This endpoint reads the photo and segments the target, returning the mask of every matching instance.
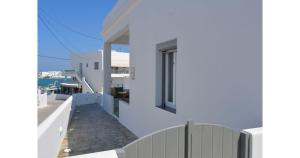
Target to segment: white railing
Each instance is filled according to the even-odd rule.
[[[93,89],[91,87],[87,82],[84,76],[82,79],[82,88],[83,92],[94,93],[95,93]]]
[[[76,77],[77,81],[82,82],[82,74],[81,74],[78,72],[75,73],[75,79]]]

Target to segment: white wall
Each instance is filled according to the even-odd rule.
[[[67,100],[70,96],[71,95],[61,94],[55,94],[55,100]]]
[[[92,153],[79,155],[67,157],[70,158],[118,158],[118,156],[116,150],[109,150],[105,151],[97,152]]]
[[[89,104],[98,103],[98,99],[101,98],[101,94],[99,93],[75,93],[77,94],[73,94],[74,99],[73,100],[73,104],[77,106],[78,105],[85,105]]]
[[[103,109],[108,113],[112,115],[113,113],[113,103],[114,99],[113,101],[113,96],[112,96],[108,94],[103,94]]]
[[[102,95],[100,94],[92,94],[88,93],[82,94],[83,93],[78,93],[71,96],[61,105],[44,121],[39,125],[38,130],[38,157],[41,158],[52,158],[57,157],[62,141],[65,136],[67,130],[68,124],[71,118],[73,113],[76,106],[80,106],[88,104],[98,103],[101,102]]]
[[[251,128],[253,129],[248,129],[242,130],[245,132],[250,134],[250,144],[249,142],[250,149],[249,153],[251,158],[262,158],[263,152],[262,154],[263,146],[263,129],[261,128]]]
[[[38,90],[38,106],[39,108],[47,106],[47,93],[41,93],[41,90]]]
[[[132,13],[120,20],[105,35],[107,40],[129,22],[130,38],[130,66],[135,66],[135,80],[130,80],[130,105],[123,109],[127,114],[120,119],[120,121],[137,135],[142,136],[159,129],[171,126],[191,120],[197,122],[219,124],[238,130],[262,126],[262,11],[261,0],[241,1],[223,1],[219,0],[205,1],[193,0],[188,2],[180,0],[141,0]],[[177,38],[177,44],[178,50],[177,55],[176,88],[176,114],[165,111],[155,107],[155,100],[156,72],[155,68],[156,58],[156,44]]]
[[[73,97],[69,97],[65,102],[44,121],[39,125],[38,130],[38,157],[41,158],[52,158],[57,157],[60,147],[62,141],[66,133],[69,121],[71,117],[72,113],[72,101]]]
[[[89,53],[82,53],[74,55],[74,53],[71,57],[71,67],[77,72],[79,72],[79,66],[81,62],[82,64],[82,74],[86,81],[89,85],[90,87],[88,87],[84,82],[83,85],[83,93],[91,92],[90,88],[96,93],[98,92],[102,92],[103,88],[103,81],[102,54],[102,50],[97,51],[99,52]],[[129,53],[119,52],[112,50],[111,55],[112,53],[111,64],[112,66],[119,67],[128,67],[129,63]],[[118,83],[124,84],[125,87],[129,88],[128,79],[124,78],[117,78],[113,77],[112,79],[112,83]],[[97,70],[94,69],[94,62],[99,62],[99,69]],[[88,64],[88,67],[85,65]]]
[[[102,90],[103,71],[102,70],[102,51],[98,51],[100,52],[88,53],[82,53],[74,55],[74,53],[71,57],[71,67],[77,72],[79,72],[79,66],[81,62],[82,64],[82,70],[83,74],[82,74],[85,78],[87,82],[95,92],[101,92]],[[94,69],[94,62],[99,62],[99,69],[97,70]],[[88,67],[85,65],[88,64]]]

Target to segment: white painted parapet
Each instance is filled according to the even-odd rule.
[[[69,97],[65,102],[44,121],[38,126],[38,157],[41,158],[53,158],[57,156],[58,155],[61,143],[66,133],[69,121],[72,115],[74,109],[72,105],[73,97]]]
[[[243,132],[248,134],[250,136],[249,141],[249,158],[262,158],[262,127],[258,128],[247,129],[243,130]]]
[[[75,106],[84,105],[98,103],[99,101],[100,98],[101,100],[101,94],[99,93],[75,93],[77,94],[73,94],[73,103]]]
[[[47,93],[41,93],[41,90],[38,90],[38,106],[39,108],[47,106]]]
[[[75,107],[78,106],[88,104],[92,104],[100,102],[101,100],[102,95],[98,93],[94,94],[94,93],[78,93],[71,96],[64,102],[43,122],[38,126],[38,157],[41,158],[53,158],[57,156],[59,152],[60,146],[65,135],[68,127],[69,121],[71,120]]]
[[[67,158],[118,158],[117,154],[115,150],[109,150],[107,151],[99,152],[87,154],[82,155],[78,155],[69,157]]]
[[[56,94],[55,99],[58,100],[67,100],[70,96],[71,95],[61,94]]]

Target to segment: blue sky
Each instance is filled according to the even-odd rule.
[[[53,36],[47,28],[44,23],[52,30],[68,49],[75,53],[94,51],[102,49],[103,43],[100,33],[102,29],[102,23],[105,17],[116,3],[118,0],[38,0],[38,7],[39,18],[38,23],[38,54],[48,56],[62,58],[70,58],[70,54]],[[38,71],[62,70],[70,68],[70,61],[66,60],[60,60],[38,57]],[[99,38],[100,40],[91,39],[74,32],[74,30],[93,37]],[[127,47],[118,46],[114,48],[126,51]]]

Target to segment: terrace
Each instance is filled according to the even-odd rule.
[[[56,110],[59,106],[63,104],[63,102],[70,96],[68,95],[56,94],[52,94],[47,96],[47,106],[45,106],[38,108],[38,125],[40,124]]]
[[[60,152],[58,157],[72,156],[77,155],[91,153],[108,150],[120,148],[137,139],[137,137],[126,128],[118,122],[115,118],[108,114],[97,104],[91,104],[77,107],[75,112],[70,122],[66,135],[60,148]],[[64,152],[65,149],[71,149],[71,152]]]
[[[120,148],[137,139],[137,137],[125,127],[119,123],[117,119],[104,111],[101,105],[101,101],[102,95],[94,93],[82,93],[78,94],[75,94],[71,96],[60,105],[53,109],[53,112],[41,122],[39,123],[38,130],[38,138],[39,148],[38,157],[49,158],[71,156],[116,149]],[[71,149],[70,151],[66,152],[64,151]]]
[[[202,158],[208,158],[215,154],[219,157],[230,158],[240,157],[241,158],[260,158],[261,152],[262,128],[244,130],[242,131],[235,131],[231,129],[217,125],[196,123],[190,121],[186,124],[182,124],[154,132],[139,139],[116,119],[105,111],[101,105],[102,101],[102,94],[92,93],[76,94],[70,97],[64,102],[48,117],[38,126],[38,157],[45,158],[63,157],[70,156],[78,158],[106,158],[114,156],[116,158],[134,158],[132,157],[143,158],[169,157],[188,158],[196,157],[203,154]]]

